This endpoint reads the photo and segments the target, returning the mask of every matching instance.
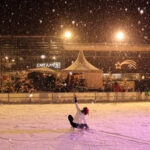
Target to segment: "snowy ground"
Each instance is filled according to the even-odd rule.
[[[89,107],[90,111],[88,118],[88,123],[90,127],[90,131],[83,131],[78,129],[74,130],[71,128],[69,123],[67,119],[68,114],[74,115],[76,111],[74,104],[54,104],[32,105],[0,105],[0,150],[150,150],[150,102],[141,102],[136,103],[111,103],[99,104],[95,103],[87,104],[79,104],[81,108],[85,106]]]

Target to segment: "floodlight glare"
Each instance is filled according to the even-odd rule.
[[[122,32],[118,32],[116,36],[117,40],[123,40],[124,38],[124,33]]]
[[[68,32],[65,32],[64,36],[69,39],[70,37],[71,39],[71,32],[67,31]]]

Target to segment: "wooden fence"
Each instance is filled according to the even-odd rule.
[[[0,96],[0,103],[72,103],[74,98],[74,95],[77,95],[78,101],[81,102],[120,102],[145,101],[150,101],[150,96],[145,94],[145,92],[116,92],[84,92],[82,93],[1,93]]]

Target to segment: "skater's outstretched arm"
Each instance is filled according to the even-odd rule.
[[[77,111],[80,111],[79,104],[78,106],[77,96],[75,94],[74,101],[75,102]]]

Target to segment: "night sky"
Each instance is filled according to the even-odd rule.
[[[73,41],[78,42],[91,42],[95,43],[114,42],[114,36],[116,32],[120,31],[120,30],[124,32],[126,37],[125,42],[131,43],[144,44],[150,44],[150,0],[0,0],[0,35],[37,35],[60,36],[66,30],[72,31],[73,35]]]

